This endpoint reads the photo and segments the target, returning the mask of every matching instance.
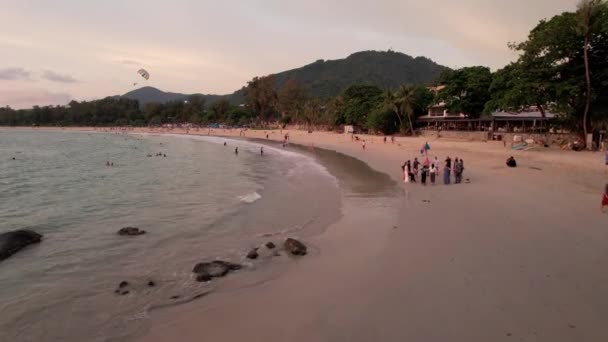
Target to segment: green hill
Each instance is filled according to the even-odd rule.
[[[332,60],[319,60],[303,67],[275,74],[279,87],[291,78],[299,82],[311,95],[319,97],[330,97],[338,95],[344,89],[354,84],[362,84],[373,85],[383,88],[396,88],[401,84],[431,85],[446,68],[425,57],[412,57],[402,53],[390,51],[365,51],[355,53],[344,59]]]
[[[396,88],[401,84],[431,85],[446,68],[425,57],[412,57],[402,53],[390,51],[364,51],[355,53],[344,59],[332,60],[320,60],[302,67],[274,74],[279,89],[288,79],[293,79],[299,82],[310,95],[324,98],[336,96],[346,88],[354,84],[362,84],[373,85],[383,88]],[[165,102],[185,99],[191,95],[165,92],[152,87],[144,87],[121,95],[126,98],[139,100],[141,105],[151,102]],[[208,103],[212,103],[222,98],[227,98],[233,103],[238,104],[244,102],[244,88],[227,95],[203,95]]]

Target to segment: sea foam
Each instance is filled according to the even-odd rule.
[[[262,197],[259,193],[255,192],[244,195],[240,196],[239,195],[239,200],[242,202],[250,204],[262,198]]]

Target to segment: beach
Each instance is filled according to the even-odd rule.
[[[151,312],[146,330],[137,336],[136,341],[241,341],[508,341],[604,341],[608,339],[608,289],[604,270],[607,263],[608,216],[600,214],[599,205],[606,178],[602,154],[539,148],[528,151],[513,151],[501,142],[479,142],[418,138],[397,138],[395,143],[383,142],[382,137],[359,135],[367,142],[365,151],[350,135],[289,130],[289,150],[296,144],[314,154],[317,148],[335,151],[358,159],[392,179],[396,193],[381,197],[343,196],[340,219],[324,230],[303,240],[317,252],[292,261],[270,280],[239,286],[248,274],[227,277],[224,289],[189,303]],[[469,183],[446,185],[403,184],[401,167],[404,161],[416,157],[421,161],[420,149],[427,140],[430,145],[429,157],[464,159],[464,177]],[[278,146],[288,131],[269,130],[247,130],[243,137],[256,143]],[[238,130],[202,129],[187,133],[243,138]],[[125,132],[186,134],[185,130],[132,129]],[[505,167],[505,159],[512,155],[517,159],[518,168]],[[262,272],[272,272],[271,265]]]
[[[414,159],[425,140],[418,138],[398,138],[395,144],[384,144],[381,137],[360,137],[367,140],[366,150],[346,135],[317,132],[289,131],[291,143],[330,149],[358,158],[377,170],[391,175],[401,190],[394,217],[386,217],[380,208],[343,208],[344,218],[313,240],[321,251],[318,257],[300,261],[275,281],[241,291],[212,296],[201,302],[160,313],[152,318],[152,328],[140,341],[196,340],[202,338],[225,341],[248,339],[263,341],[404,341],[602,341],[608,339],[604,323],[608,317],[608,294],[603,267],[606,263],[607,217],[599,213],[599,203],[605,178],[601,154],[564,151],[512,151],[500,142],[474,142],[430,140],[430,155],[458,157],[465,159],[465,177],[471,180],[470,184],[426,186],[402,183],[400,167],[405,159]],[[245,131],[248,138],[282,140],[284,132]],[[507,169],[503,161],[513,154],[520,165],[515,169]],[[212,134],[236,136],[240,133],[215,130]]]

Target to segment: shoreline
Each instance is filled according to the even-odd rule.
[[[402,184],[399,167],[405,159],[413,159],[424,140],[420,138],[398,138],[395,144],[383,144],[380,137],[367,137],[367,151],[344,135],[320,132],[289,131],[293,143],[333,150],[358,159],[395,180],[401,193],[394,204],[362,202],[366,212],[354,207],[344,208],[344,218],[313,239],[321,252],[318,257],[299,260],[277,279],[242,291],[224,293],[160,312],[151,318],[151,329],[136,340],[172,341],[178,336],[184,341],[207,339],[224,341],[241,340],[252,336],[267,341],[349,340],[478,341],[523,340],[546,341],[598,341],[608,339],[605,327],[608,292],[602,270],[608,259],[604,249],[608,240],[607,217],[599,214],[600,193],[606,177],[601,154],[564,151],[512,151],[493,142],[481,143],[430,140],[432,155],[444,159],[446,155],[465,158],[465,178],[470,178],[472,184],[423,186],[416,184]],[[510,170],[503,165],[509,154],[517,157],[519,168]],[[246,131],[246,138],[265,138],[265,131]],[[281,133],[272,131],[270,140],[281,141]],[[237,136],[239,131],[230,131],[229,136]],[[215,134],[227,132],[216,128]]]

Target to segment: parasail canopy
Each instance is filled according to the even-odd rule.
[[[136,72],[139,74],[144,78],[147,80],[149,79],[150,75],[145,69],[140,69]]]

